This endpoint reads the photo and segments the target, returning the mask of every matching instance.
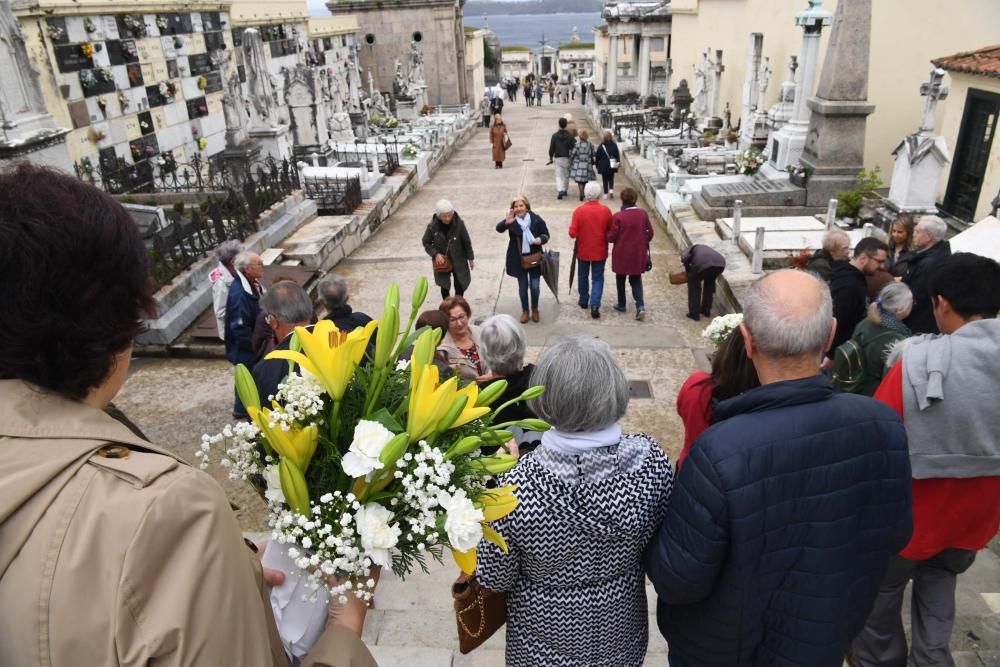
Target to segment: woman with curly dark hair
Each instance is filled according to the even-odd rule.
[[[0,665],[234,664],[257,667],[289,665],[274,626],[260,563],[246,544],[224,493],[213,479],[141,438],[103,412],[127,377],[134,338],[142,329],[142,318],[154,315],[146,249],[129,214],[109,196],[65,173],[23,164],[0,174],[0,415],[0,619]],[[359,638],[365,610],[352,602],[340,608],[304,664],[354,664],[352,656],[374,666]],[[269,571],[267,581],[278,584],[284,575]]]

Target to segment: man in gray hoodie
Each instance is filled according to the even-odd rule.
[[[927,286],[940,335],[930,334],[908,338],[901,360],[891,368],[874,396],[899,412],[907,433],[913,481],[913,534],[909,543],[890,564],[864,629],[853,642],[853,664],[859,667],[902,665],[921,667],[954,665],[949,646],[954,621],[956,578],[973,564],[977,551],[987,545],[1000,528],[1000,412],[996,407],[996,388],[1000,370],[1000,289],[1000,265],[991,259],[968,253],[960,253],[941,259],[928,277]],[[912,578],[912,641],[908,651],[900,614],[905,587]]]

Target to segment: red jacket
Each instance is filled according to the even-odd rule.
[[[647,269],[647,263],[649,256],[649,243],[653,237],[653,229],[646,211],[636,207],[631,207],[614,214],[606,239],[614,244],[612,255],[612,270],[615,274],[626,275],[642,275]]]
[[[577,255],[578,259],[589,262],[606,260],[608,256],[608,247],[607,234],[612,221],[612,212],[608,207],[596,201],[588,201],[574,210],[569,231],[569,237],[577,239]]]
[[[714,387],[710,374],[698,371],[694,373],[686,380],[677,396],[676,408],[684,426],[684,443],[677,462],[677,469],[679,470],[693,443],[711,424],[711,407],[712,391]]]
[[[925,560],[948,548],[979,550],[986,546],[1000,528],[1000,477],[959,478],[913,479],[913,509],[914,529],[912,538],[900,555],[910,560]],[[903,407],[903,381],[902,362],[893,365],[873,397],[895,409],[906,425]]]

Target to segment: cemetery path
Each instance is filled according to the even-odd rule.
[[[706,348],[700,337],[701,326],[686,319],[686,290],[668,285],[667,273],[680,267],[677,249],[659,226],[652,245],[654,270],[643,279],[648,314],[645,322],[637,322],[633,315],[613,312],[614,278],[608,266],[601,318],[597,321],[577,305],[576,293],[567,287],[572,244],[567,232],[572,211],[580,203],[575,196],[556,200],[552,166],[546,166],[549,140],[562,113],[572,112],[581,128],[586,126],[584,110],[578,104],[525,107],[522,101],[506,104],[504,115],[513,144],[502,171],[493,169],[487,130],[482,128],[463,146],[358,249],[334,269],[350,283],[352,306],[377,318],[388,282],[397,281],[405,298],[417,276],[431,277],[431,263],[419,242],[438,198],[450,199],[468,227],[477,258],[467,295],[475,319],[496,312],[520,315],[516,283],[502,273],[507,238],[494,230],[515,195],[523,193],[549,226],[552,238],[548,247],[561,253],[560,304],[543,284],[540,323],[526,324],[529,362],[554,338],[563,335],[593,335],[608,342],[630,379],[648,381],[651,398],[634,398],[622,423],[625,431],[643,431],[657,438],[673,460],[681,447],[683,432],[673,401],[689,372],[707,368]],[[387,572],[377,592],[377,608],[368,615],[364,638],[382,667],[500,666],[504,664],[504,630],[469,656],[460,656],[449,588],[458,569],[449,559],[403,582]],[[191,460],[202,434],[218,432],[230,419],[232,389],[231,366],[222,360],[143,359],[134,361],[132,374],[115,403],[156,442]],[[982,667],[965,632],[972,630],[980,637],[997,639],[996,614],[1000,613],[1000,559],[987,550],[959,584],[960,615],[954,645],[970,652],[957,656],[960,667]],[[237,506],[242,527],[248,532],[262,531],[263,504],[243,486],[225,478],[224,471],[213,472]],[[666,664],[666,647],[654,624],[655,596],[648,587],[650,618],[649,666]],[[435,305],[440,294],[432,284],[427,305]],[[615,192],[630,184],[620,175]],[[604,202],[617,211],[619,199]]]

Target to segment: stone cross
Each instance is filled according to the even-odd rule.
[[[921,84],[920,91],[921,96],[926,96],[926,101],[925,108],[921,125],[918,131],[922,134],[931,134],[934,130],[935,110],[938,102],[947,98],[949,91],[949,87],[943,83],[943,78],[945,74],[944,70],[940,68],[936,68],[931,72],[929,81]]]
[[[721,74],[725,71],[725,67],[722,63],[722,59],[723,51],[720,49],[715,50],[716,56],[714,61],[709,60],[709,64],[714,75],[712,89],[711,113],[713,117],[718,117],[721,94]]]
[[[709,56],[709,49],[702,52],[702,59],[698,64],[694,65],[695,75],[695,85],[693,93],[694,99],[694,107],[696,115],[701,118],[707,115],[708,109],[708,97],[707,93],[708,81],[708,74],[710,69]]]

